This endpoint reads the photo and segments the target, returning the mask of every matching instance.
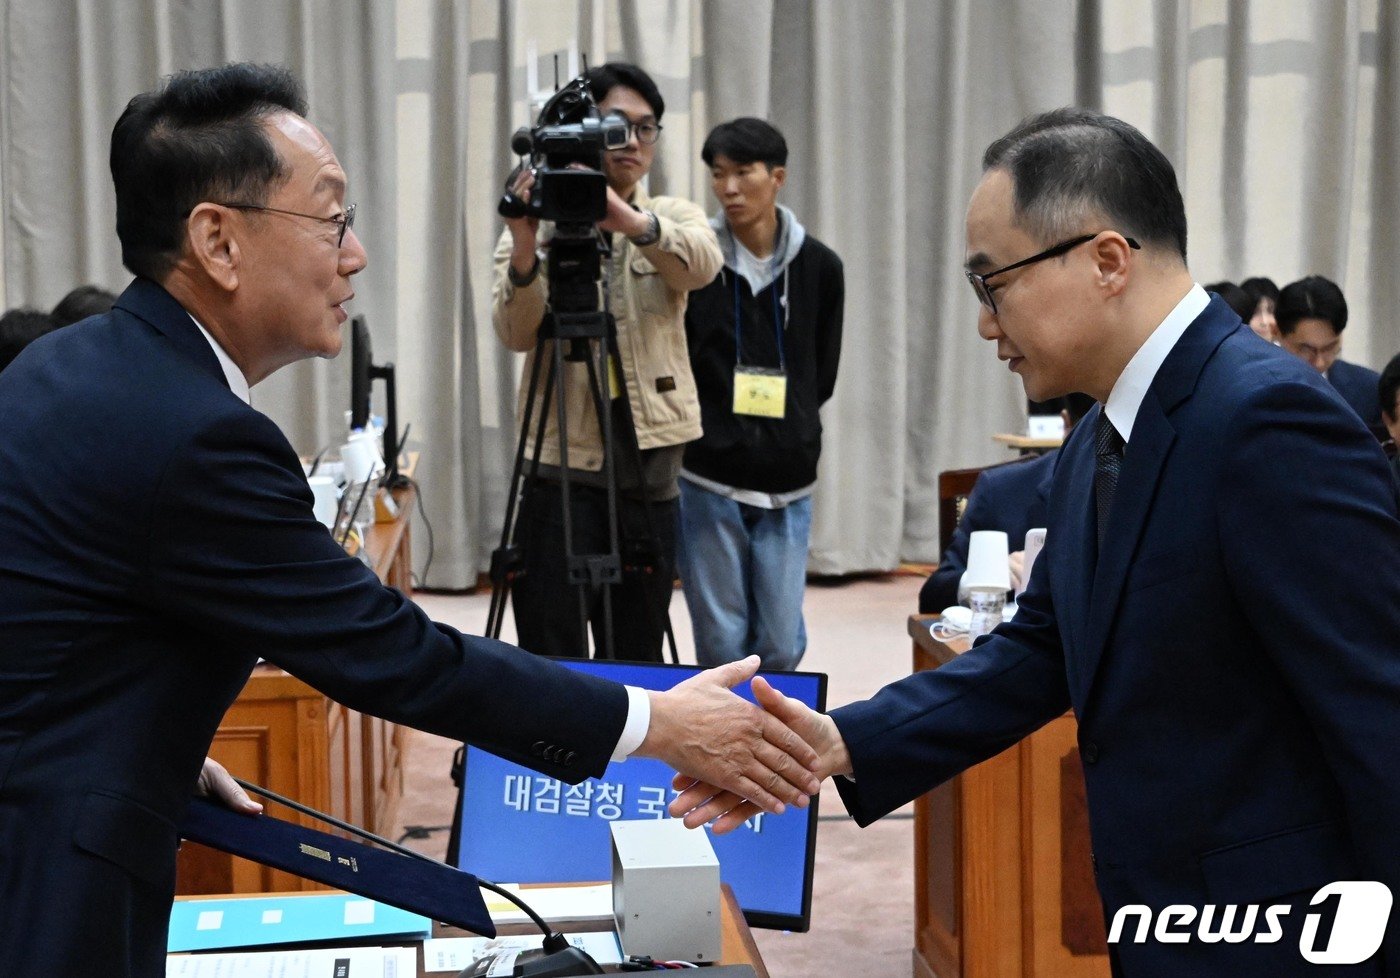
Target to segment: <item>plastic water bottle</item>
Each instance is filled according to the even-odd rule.
[[[989,633],[1002,622],[1006,595],[1006,589],[975,587],[970,589],[969,596],[972,615],[968,631],[969,640],[974,640],[978,637]]]

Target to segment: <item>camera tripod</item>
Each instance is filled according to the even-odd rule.
[[[486,636],[499,639],[511,586],[526,572],[526,550],[531,544],[527,533],[519,539],[519,511],[526,501],[539,505],[540,461],[549,409],[554,408],[559,449],[558,479],[561,502],[566,576],[577,596],[582,655],[587,650],[590,598],[597,593],[601,599],[601,639],[594,653],[600,658],[615,658],[612,588],[622,581],[624,572],[663,574],[669,588],[671,569],[664,560],[651,502],[642,500],[645,530],[640,539],[621,540],[614,409],[616,403],[629,462],[641,483],[642,461],[627,385],[619,382],[612,398],[605,398],[602,387],[617,349],[615,320],[608,308],[568,311],[559,307],[596,304],[598,277],[586,278],[587,289],[572,288],[550,276],[550,306],[539,329],[519,432],[500,545],[492,554],[489,574],[493,587]],[[572,499],[575,477],[569,466],[569,418],[563,394],[565,373],[570,364],[586,369],[590,402],[598,422],[602,447],[602,480],[606,499],[608,548],[600,552],[576,552]],[[669,614],[663,613],[662,629],[667,638],[672,663],[679,660]],[[656,609],[642,601],[650,625],[657,630]],[[590,234],[587,246],[592,249],[607,247]],[[526,447],[533,426],[534,446],[527,463]],[[625,562],[621,543],[628,544]]]

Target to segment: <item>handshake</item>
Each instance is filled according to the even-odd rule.
[[[651,717],[647,735],[634,753],[659,759],[678,770],[672,786],[681,792],[670,804],[670,813],[691,829],[712,822],[712,831],[720,835],[733,830],[760,811],[780,815],[788,804],[805,807],[827,776],[850,773],[850,762],[844,741],[832,719],[781,693],[755,674],[760,662],[756,655],[703,672],[663,692],[649,692]],[[207,758],[196,793],[216,797],[233,809],[255,814],[260,808],[218,763]],[[732,688],[750,679],[758,707],[732,693]]]

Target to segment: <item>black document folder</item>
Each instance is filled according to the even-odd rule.
[[[496,931],[482,897],[476,876],[446,865],[377,849],[267,815],[245,815],[203,798],[194,798],[179,831],[183,838],[441,921],[487,937],[495,937]]]

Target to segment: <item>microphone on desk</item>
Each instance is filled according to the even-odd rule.
[[[496,893],[518,906],[545,934],[542,949],[518,955],[512,978],[556,978],[603,973],[602,969],[585,951],[572,945],[514,893],[490,881],[472,875],[241,778],[233,778],[246,791],[374,843],[395,854],[413,859],[418,869],[409,872],[388,853],[266,815],[245,815],[203,798],[193,799],[180,829],[181,837],[449,923],[488,937],[495,937],[495,928],[477,887]],[[460,973],[459,978],[486,974],[495,956],[481,959]]]

